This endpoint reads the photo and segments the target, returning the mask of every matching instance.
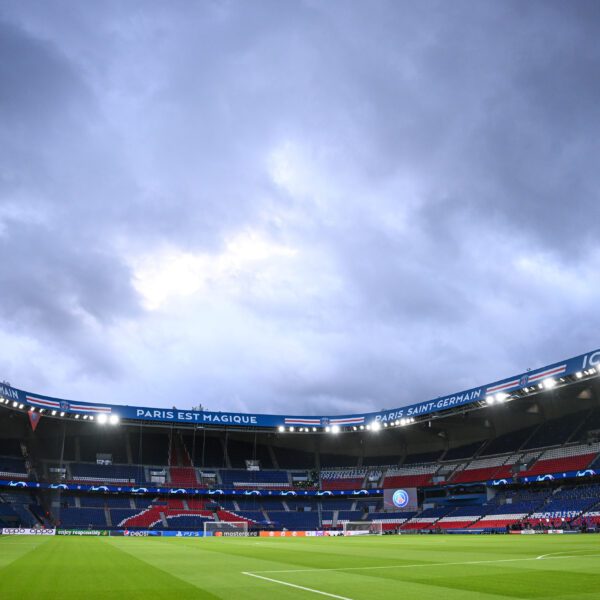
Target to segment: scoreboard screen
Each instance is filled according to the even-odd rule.
[[[399,488],[395,489],[384,489],[384,510],[405,511],[414,511],[418,510],[418,505],[417,488]]]

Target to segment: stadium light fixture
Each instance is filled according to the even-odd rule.
[[[29,409],[30,412],[35,412],[36,408],[34,406],[30,406]]]
[[[314,426],[312,429],[313,432],[316,432],[317,430],[316,426],[315,428]]]
[[[330,426],[326,426],[325,428],[325,432],[329,433],[331,430]]]
[[[283,426],[279,426],[278,428],[278,432],[281,433],[285,432],[285,427]]]
[[[120,420],[119,416],[115,414],[111,414],[109,418],[109,423],[114,426],[118,424]]]
[[[555,379],[551,378],[547,378],[542,381],[542,384],[544,388],[544,389],[549,390],[557,386],[557,382]]]
[[[485,398],[485,400],[488,405],[492,405],[495,403],[495,399],[494,396],[490,395]]]
[[[340,426],[338,425],[333,425],[331,428],[331,433],[336,434],[340,432]]]
[[[509,395],[505,393],[501,392],[500,392],[496,394],[495,393],[495,398],[496,402],[501,403],[508,399]]]
[[[88,419],[88,415],[83,415],[83,419],[86,420]]]
[[[56,410],[52,410],[51,415],[54,416],[58,413],[57,412]]]
[[[80,417],[80,416],[79,414],[75,414],[74,418],[77,419],[81,418]]]
[[[12,404],[13,408],[17,408],[18,404],[16,401],[12,401],[14,402]]]
[[[107,423],[108,421],[108,416],[105,414],[102,413],[98,415],[98,424],[103,425]]]
[[[45,412],[46,409],[44,408],[40,408],[39,411],[41,413]]]
[[[577,371],[575,375],[577,379],[581,379],[583,377],[583,373],[581,371]]]
[[[371,430],[376,432],[380,430],[381,428],[381,423],[380,425],[379,421],[373,421],[373,422],[371,425]]]
[[[91,415],[89,416],[89,420],[94,421],[94,417],[95,416]]]
[[[64,417],[65,416],[65,412],[63,411],[61,411],[59,415],[60,417]]]
[[[364,425],[360,425],[359,429],[362,430],[364,430]]]
[[[294,432],[295,430],[294,426],[290,426],[289,429],[290,432]]]

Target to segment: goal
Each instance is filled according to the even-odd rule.
[[[242,537],[248,536],[248,521],[206,521],[204,524],[204,536]]]
[[[343,524],[343,532],[344,536],[365,535],[383,535],[383,528],[381,522],[363,521],[349,521],[344,523]]]

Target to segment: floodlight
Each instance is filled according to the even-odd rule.
[[[325,430],[328,434],[331,430],[332,429],[328,426],[327,427],[326,425]]]
[[[362,430],[364,430],[364,425],[360,425],[359,429]]]
[[[115,414],[111,414],[109,418],[109,423],[112,425],[117,425],[119,422],[119,416]]]
[[[340,432],[340,426],[338,425],[333,425],[331,428],[331,433],[332,433],[336,434]]]
[[[54,416],[58,413],[57,412],[56,410],[52,410],[51,415]]]
[[[59,416],[62,417],[66,416],[65,415],[65,412],[63,411],[61,412],[60,412]]]
[[[374,421],[371,425],[372,432],[373,431],[379,431],[381,428],[381,424],[378,422],[380,421]]]
[[[554,388],[557,384],[556,380],[552,378],[547,378],[542,381],[543,388],[547,390]]]
[[[315,428],[314,426],[312,429],[313,432],[316,432],[317,430],[316,426]]]
[[[12,401],[14,402],[12,404],[13,408],[17,408],[18,404],[16,401]]]
[[[107,423],[108,421],[108,417],[106,414],[102,413],[98,415],[98,423],[101,425],[103,425]]]
[[[292,426],[290,426],[289,429],[290,432],[294,432],[295,430],[296,429]]]
[[[278,432],[282,433],[285,432],[285,427],[283,426],[279,426],[278,428]]]
[[[508,395],[508,394],[502,392],[498,392],[500,393],[495,394],[495,400],[500,403],[504,402],[509,396]]]
[[[19,404],[19,409],[23,409],[24,407],[24,405],[23,404]]]

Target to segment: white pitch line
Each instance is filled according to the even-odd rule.
[[[326,596],[340,600],[351,600],[350,598],[310,588],[275,579],[258,575],[254,573],[248,572],[242,572],[242,574],[271,582],[290,587]]]
[[[430,568],[437,567],[467,565],[490,564],[539,560],[540,557],[530,557],[528,558],[500,559],[496,560],[470,561],[442,563],[427,563],[394,565],[373,566],[355,567],[326,568],[316,569],[299,569],[277,570],[265,570],[257,571],[254,573],[292,573],[315,572],[340,571],[368,570],[385,569],[415,568],[424,567]],[[546,560],[552,559],[575,558],[586,558],[586,556],[547,556]],[[600,555],[587,555],[596,557]]]

